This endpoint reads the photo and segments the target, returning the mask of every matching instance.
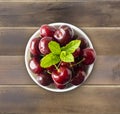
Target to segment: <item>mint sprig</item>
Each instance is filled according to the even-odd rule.
[[[70,53],[65,52],[67,51],[62,51],[60,55],[60,59],[64,62],[74,62],[74,56]]]
[[[54,41],[50,41],[52,42],[49,42],[48,46],[50,50],[53,54],[55,54],[59,55],[61,52],[60,44]]]
[[[56,64],[59,63],[60,59],[60,57],[59,56],[52,53],[51,53],[49,54],[48,54],[41,59],[41,64],[40,62],[41,67],[46,68]]]
[[[68,53],[73,53],[80,45],[81,41],[79,40],[74,40],[70,42],[67,44],[67,45],[62,47],[61,49],[62,51],[66,51]]]
[[[67,46],[60,47],[60,44],[54,41],[50,41],[48,45],[49,49],[50,49],[51,53],[48,54],[41,59],[40,63],[41,67],[46,68],[47,68],[60,62],[60,61],[69,62],[74,62],[74,56],[71,54],[74,53],[76,49],[80,46],[81,41],[79,40],[73,40],[66,45]]]

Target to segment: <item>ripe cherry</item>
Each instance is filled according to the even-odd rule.
[[[43,70],[44,69],[40,66],[40,62],[39,58],[35,57],[33,57],[29,62],[29,66],[32,72],[36,74],[38,74],[42,72]]]
[[[39,56],[41,54],[38,47],[39,45],[40,39],[42,38],[35,38],[31,41],[30,46],[30,51],[33,56]]]
[[[78,85],[82,83],[83,82],[86,75],[84,71],[80,69],[79,69],[76,74],[73,78],[71,82],[73,85]]]
[[[55,70],[56,70],[54,65],[51,66],[47,68],[46,67],[47,72],[51,73]]]
[[[61,61],[60,66],[64,66],[65,67],[70,68],[70,63],[65,62]]]
[[[44,37],[40,40],[39,45],[39,49],[41,53],[45,55],[51,52],[50,51],[50,50],[48,46],[48,43],[54,39],[51,37]]]
[[[55,83],[56,82],[60,84],[65,84],[69,82],[72,76],[72,74],[71,70],[70,70],[66,67],[61,67],[57,70],[54,70],[52,73],[52,77]]]
[[[86,48],[84,49],[83,50],[83,58],[86,59],[82,62],[86,65],[89,65],[93,63],[95,61],[95,57],[96,55],[94,50],[90,48]]]
[[[68,26],[67,25],[63,25],[59,27],[58,30],[57,29],[54,35],[54,38],[62,45],[66,45],[71,39],[72,41],[73,35],[74,34],[72,29]]]
[[[44,74],[45,73],[40,73],[39,75],[38,73],[37,80],[41,85],[46,86],[50,85],[53,81],[51,75],[50,75],[46,73]]]
[[[42,25],[40,28],[40,35],[43,37],[48,36],[49,37],[53,37],[54,34],[56,30],[55,27],[51,26],[44,24],[46,25]]]
[[[79,56],[81,53],[80,48],[77,48],[73,54],[73,55],[75,58]]]
[[[60,84],[56,82],[53,83],[55,84],[56,88],[60,89],[64,89],[66,86],[67,85]]]
[[[77,40],[81,40],[80,49],[84,49],[88,47],[88,43],[86,39],[81,37],[78,37]]]

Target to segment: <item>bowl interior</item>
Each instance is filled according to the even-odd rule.
[[[29,50],[31,40],[35,38],[40,36],[40,32],[38,29],[30,38],[27,44],[25,52],[25,63],[28,73],[35,83],[39,85],[41,87],[47,90],[54,92],[66,92],[74,89],[81,85],[81,84],[77,86],[71,85],[67,85],[69,86],[63,89],[58,89],[53,86],[53,84],[52,84],[49,86],[42,86],[41,83],[40,85],[36,79],[37,75],[33,73],[32,72],[29,68],[29,61],[31,57],[30,56],[30,48]],[[86,34],[80,29],[76,27],[73,25],[65,23],[53,23],[48,25],[52,26],[56,26],[55,27],[62,25],[67,25],[71,27],[72,29],[73,27],[74,32],[78,35],[83,37],[84,38],[88,41],[90,49],[91,48],[93,48],[93,46],[90,40]],[[94,62],[91,66],[90,64],[87,72],[87,74],[84,81],[83,80],[82,85],[86,80],[90,74],[93,68]]]

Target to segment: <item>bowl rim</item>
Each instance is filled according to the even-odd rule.
[[[47,86],[43,86],[40,84],[38,82],[34,77],[32,74],[30,69],[28,65],[29,62],[27,56],[28,58],[28,53],[31,40],[35,38],[36,38],[36,37],[40,32],[39,28],[29,39],[26,46],[25,53],[25,64],[27,71],[29,75],[36,84],[46,90],[54,92],[61,92],[59,93],[63,92],[67,92],[72,90],[80,86],[84,83],[85,83],[85,82],[90,75],[92,71],[94,64],[94,63],[90,65],[89,66],[88,72],[86,76],[84,81],[79,85],[76,86],[74,85],[69,88],[59,89],[56,88],[52,89],[54,88],[50,88]],[[56,23],[47,24],[51,26],[56,26],[67,25],[74,29],[76,31],[83,35],[84,38],[87,39],[88,43],[89,43],[89,47],[93,49],[94,49],[91,41],[88,36],[87,36],[85,32],[84,32],[79,28],[71,24],[67,23],[60,22],[56,22]]]

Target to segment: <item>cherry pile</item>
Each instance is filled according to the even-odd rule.
[[[42,25],[40,28],[40,37],[36,38],[33,39],[30,44],[30,49],[31,59],[29,62],[29,67],[33,73],[35,73],[37,76],[37,80],[41,85],[46,86],[51,85],[49,84],[54,84],[56,88],[63,89],[68,85],[70,84],[74,85],[78,85],[82,83],[84,80],[87,73],[87,70],[90,64],[92,64],[95,60],[95,51],[89,47],[88,41],[83,38],[82,37],[75,34],[73,29],[66,25],[62,25],[58,27],[55,27],[47,25]],[[67,62],[61,61],[55,65],[53,65],[47,68],[43,68],[40,64],[42,58],[46,55],[50,53],[50,50],[48,46],[49,42],[54,41],[59,43],[61,47],[66,45],[73,40],[80,40],[81,42],[80,46],[71,54],[74,56],[74,62]]]

